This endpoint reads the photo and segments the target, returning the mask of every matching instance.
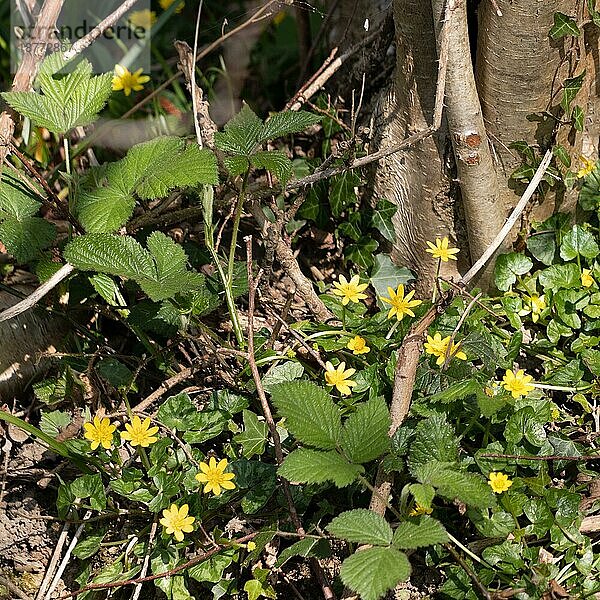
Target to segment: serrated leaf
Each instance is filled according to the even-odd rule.
[[[270,140],[301,131],[312,125],[319,123],[323,117],[304,111],[284,111],[272,115],[264,124],[259,139],[260,142]]]
[[[334,518],[326,528],[331,534],[341,539],[362,544],[377,545],[389,545],[392,541],[393,532],[387,521],[381,516],[368,509],[356,509],[344,512]]]
[[[554,23],[549,32],[550,37],[554,40],[558,40],[567,35],[579,36],[581,32],[577,25],[576,20],[571,17],[560,12],[554,12]]]
[[[78,196],[74,204],[73,212],[88,233],[110,233],[116,231],[129,220],[133,213],[135,206],[135,199],[130,195],[125,195],[119,190],[112,188],[98,188],[88,192],[84,192]]]
[[[23,264],[37,257],[40,251],[51,245],[56,236],[56,229],[53,224],[41,218],[35,217],[30,217],[19,221],[12,219],[8,219],[0,224],[0,239],[4,244],[9,253],[13,255],[19,264]]]
[[[497,259],[494,271],[495,283],[499,290],[506,291],[516,282],[517,276],[526,274],[533,266],[532,260],[521,253],[517,253],[514,252],[500,255]]]
[[[234,441],[242,445],[242,455],[246,458],[250,458],[255,454],[260,455],[264,453],[268,430],[267,425],[264,421],[260,421],[255,413],[247,410],[243,410],[244,431],[234,437]]]
[[[262,379],[262,383],[265,390],[270,393],[275,386],[281,383],[293,381],[300,378],[304,372],[304,368],[301,363],[289,360],[282,364],[272,366],[267,372]]]
[[[229,173],[232,177],[236,177],[243,174],[249,169],[250,165],[249,159],[243,156],[235,156],[226,156],[224,159],[224,163]]]
[[[250,157],[250,161],[255,168],[263,168],[275,175],[284,187],[292,173],[292,163],[285,152],[275,150],[273,151],[260,151],[255,153]]]
[[[563,94],[560,105],[567,114],[568,114],[570,105],[580,90],[582,86],[586,71],[584,70],[581,74],[575,77],[566,79],[563,85]]]
[[[249,107],[245,103],[240,112],[231,119],[225,126],[223,132],[217,132],[215,135],[215,144],[221,151],[237,155],[248,157],[253,153],[261,139],[263,132],[263,125],[261,121]]]
[[[383,596],[400,582],[408,579],[411,572],[410,564],[405,554],[392,548],[371,548],[358,551],[343,562],[340,571],[340,576],[344,584],[359,594],[362,600],[377,600]]]
[[[341,413],[328,392],[311,382],[305,381],[292,381],[273,386],[271,393],[273,403],[281,415],[285,417],[287,427],[300,442],[325,450],[335,448],[339,440],[341,432]]]
[[[434,460],[420,465],[413,469],[413,474],[420,483],[431,485],[437,489],[438,494],[450,500],[457,498],[468,505],[480,508],[486,508],[494,505],[495,501],[491,488],[482,477],[472,473],[459,472],[446,463]]]
[[[391,423],[388,408],[383,398],[374,398],[357,406],[356,413],[351,414],[344,424],[341,439],[341,446],[345,453],[351,461],[360,464],[369,462],[379,457],[389,449],[390,443],[388,432]]]
[[[36,215],[41,205],[35,194],[18,179],[10,173],[0,170],[0,219],[12,218],[20,221],[28,217]]]
[[[90,234],[73,239],[66,247],[64,253],[65,259],[79,269],[93,271],[113,275],[117,275],[133,279],[141,277],[153,278],[156,274],[151,256],[137,241],[130,237],[99,233],[101,234]]]
[[[600,253],[600,249],[594,238],[593,234],[577,225],[574,225],[571,231],[564,235],[560,247],[560,255],[564,260],[569,261],[574,259],[579,255],[589,258],[594,258]]]
[[[410,449],[409,462],[411,470],[432,460],[436,460],[450,463],[458,460],[459,441],[451,424],[449,424],[444,415],[434,415],[420,422],[415,431],[415,436]]]
[[[287,456],[278,471],[281,476],[293,483],[323,483],[330,480],[339,488],[345,487],[354,481],[364,470],[362,466],[351,464],[335,451],[325,452],[301,448],[293,451]]]
[[[392,220],[393,217],[396,213],[398,207],[390,201],[380,198],[373,212],[372,221],[372,226],[387,240],[392,243],[394,243],[396,239],[395,229]]]
[[[399,524],[394,533],[392,545],[400,549],[412,549],[448,542],[448,536],[446,531],[442,524],[437,520],[427,516],[421,516],[418,522],[408,521]]]

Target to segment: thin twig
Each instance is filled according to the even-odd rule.
[[[280,437],[265,392],[255,359],[254,346],[254,316],[256,293],[262,273],[260,270],[255,278],[253,270],[252,249],[252,235],[245,238],[246,244],[248,288],[248,337],[247,341],[248,347],[248,362],[251,370],[264,417],[270,432],[274,447],[277,464],[281,465],[284,459]],[[287,480],[282,478],[281,483],[287,502],[291,520],[299,535],[304,536],[305,532],[295,506]],[[335,598],[333,591],[318,560],[314,557],[310,559],[311,566],[319,582],[325,600],[331,600]]]
[[[44,577],[36,595],[35,600],[41,600],[44,596],[46,590],[51,580],[58,562],[62,553],[62,549],[67,539],[68,531],[70,527],[70,523],[67,520],[64,524],[58,540],[53,552]]]
[[[587,461],[600,460],[600,454],[596,455],[569,456],[553,455],[526,455],[510,454],[486,453],[486,454],[477,455],[485,458],[508,459],[538,461],[552,461],[556,460],[577,461]]]
[[[63,266],[49,279],[41,285],[31,294],[25,299],[11,307],[0,313],[0,323],[15,317],[31,308],[36,304],[62,281],[73,272],[74,267],[68,263]]]
[[[456,550],[449,544],[444,544],[444,546],[447,550],[470,578],[475,586],[486,600],[492,600],[492,597],[489,592],[483,584],[479,580],[474,572]]]
[[[116,10],[104,19],[86,35],[75,42],[71,48],[63,54],[64,60],[69,61],[82,52],[87,48],[107,30],[115,24],[138,0],[125,0]]]
[[[151,528],[148,541],[141,572],[140,573],[140,577],[145,577],[148,571],[150,560],[150,556],[152,552],[152,545],[154,541],[156,534],[158,523],[158,515],[155,515]],[[135,586],[134,592],[130,600],[138,600],[142,589],[143,584],[138,582]]]

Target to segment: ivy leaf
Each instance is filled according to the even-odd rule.
[[[332,178],[330,183],[329,200],[332,213],[334,216],[338,217],[348,208],[354,205],[357,201],[357,197],[355,189],[361,182],[360,176],[352,171],[349,171]]]
[[[323,555],[328,556],[330,555],[330,548],[327,540],[308,538],[300,540],[284,550],[279,554],[276,565],[277,567],[281,567],[291,558],[297,556],[305,557]],[[328,551],[324,554],[323,550]]]
[[[412,549],[448,542],[448,536],[446,530],[440,522],[430,517],[422,516],[418,522],[408,521],[399,524],[394,533],[392,545],[396,548],[401,549]]]
[[[389,255],[381,253],[376,256],[371,274],[370,281],[371,285],[375,288],[377,297],[383,296],[387,296],[387,288],[390,287],[396,290],[399,284],[406,284],[414,280],[414,276],[411,271],[404,267],[399,267],[392,262]]]
[[[554,23],[549,32],[550,37],[554,40],[558,40],[567,35],[579,36],[581,32],[577,25],[576,20],[571,17],[560,12],[556,12],[554,15]]]
[[[341,437],[341,446],[345,453],[351,461],[360,464],[369,462],[379,457],[389,449],[390,443],[388,432],[391,423],[388,408],[383,398],[379,397],[360,404],[355,412],[345,421]]]
[[[270,140],[301,131],[312,125],[319,123],[323,117],[304,111],[284,111],[272,115],[264,124],[259,137],[259,142]]]
[[[250,458],[255,454],[260,455],[264,453],[267,434],[267,426],[264,421],[260,421],[255,413],[247,410],[243,410],[244,431],[234,437],[234,441],[242,445],[242,453],[245,458]]]
[[[585,115],[584,110],[579,106],[577,105],[573,107],[571,117],[575,130],[582,132],[584,128],[584,121]]]
[[[575,77],[566,79],[563,85],[563,94],[560,105],[567,114],[568,114],[570,105],[580,90],[582,86],[586,71],[584,70],[581,74]]]
[[[250,161],[255,168],[262,168],[276,175],[282,186],[285,186],[292,173],[292,163],[285,152],[273,150],[275,151],[260,151],[255,153],[250,157]]]
[[[249,157],[255,150],[263,134],[263,125],[261,121],[246,103],[239,112],[224,126],[224,132],[215,132],[215,144],[217,148],[224,152],[245,157]]]
[[[284,362],[285,363],[271,367],[262,379],[262,383],[265,390],[270,393],[278,384],[293,381],[298,379],[304,374],[304,367],[299,362],[291,361]]]
[[[331,534],[341,539],[362,544],[379,545],[383,546],[388,545],[392,542],[392,529],[386,520],[381,516],[368,509],[357,509],[344,512],[334,518],[326,528]]]
[[[569,261],[574,259],[579,255],[589,259],[596,257],[600,253],[600,249],[594,238],[593,234],[577,225],[574,225],[571,231],[563,237],[560,248],[560,255],[564,260]]]
[[[358,266],[366,269],[372,266],[374,262],[374,255],[379,245],[377,241],[368,236],[364,236],[355,243],[346,246],[345,253],[345,260],[351,262]]]
[[[393,548],[385,548],[377,547],[358,551],[343,562],[340,571],[340,576],[344,584],[360,595],[363,600],[378,600],[388,591],[392,589],[400,582],[408,579],[411,572],[410,564],[405,554]]]
[[[271,391],[273,403],[281,415],[286,418],[286,424],[288,428],[300,442],[325,450],[336,448],[341,432],[341,413],[328,392],[311,382],[305,381],[292,381],[273,386]]]
[[[323,483],[330,480],[339,488],[345,487],[354,481],[364,470],[362,466],[351,464],[335,451],[322,452],[303,448],[292,451],[285,459],[278,471],[281,476],[293,483]]]
[[[507,291],[516,282],[517,276],[526,274],[533,266],[533,261],[521,253],[513,253],[503,254],[498,257],[494,270],[495,284],[500,291]]]
[[[397,206],[391,202],[385,199],[379,199],[379,200],[373,212],[372,221],[372,226],[387,240],[392,243],[394,243],[396,239],[395,229],[392,220],[397,211]]]

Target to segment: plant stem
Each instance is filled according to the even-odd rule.
[[[432,304],[435,304],[437,295],[437,291],[439,283],[440,272],[441,268],[441,259],[438,259],[434,284],[432,296]]]
[[[63,138],[63,143],[65,155],[65,159],[66,171],[69,176],[71,175],[71,169],[70,146],[68,138],[68,137],[65,135]]]

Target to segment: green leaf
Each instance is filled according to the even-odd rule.
[[[244,156],[239,156],[236,155],[232,156],[228,156],[224,157],[224,163],[229,173],[232,177],[236,177],[245,173],[250,167],[250,161]]]
[[[584,128],[585,111],[579,106],[577,105],[573,107],[571,117],[575,130],[582,132]]]
[[[344,584],[359,594],[362,600],[377,600],[384,596],[386,592],[392,589],[400,582],[408,579],[411,572],[410,564],[405,554],[392,548],[371,548],[358,551],[343,562],[340,572],[340,576]]]
[[[133,213],[135,206],[135,198],[130,195],[124,195],[121,191],[114,188],[98,188],[91,191],[81,193],[75,201],[73,212],[88,233],[108,233],[116,231],[129,220]]]
[[[474,474],[457,471],[448,464],[433,460],[427,463],[420,465],[413,469],[413,473],[419,482],[430,485],[436,488],[439,494],[450,500],[457,498],[467,505],[482,508],[493,506],[495,502],[492,490],[481,476]]]
[[[435,491],[432,486],[416,483],[409,486],[410,491],[413,495],[416,503],[427,508],[431,508],[431,505],[435,495]]]
[[[554,40],[557,40],[567,35],[577,36],[581,33],[575,19],[560,12],[556,12],[554,15],[554,23],[549,32],[550,37]]]
[[[268,393],[272,393],[274,387],[281,383],[293,381],[300,378],[304,372],[304,368],[301,363],[289,360],[282,364],[272,366],[267,372],[262,379],[262,383],[264,388]]]
[[[40,75],[37,80],[43,94],[35,92],[9,92],[1,94],[5,101],[14,109],[30,119],[37,126],[46,128],[55,133],[63,134],[76,127],[88,125],[97,119],[97,115],[104,107],[112,90],[112,72],[93,77],[90,63],[85,59],[72,72],[65,75],[56,75],[54,68],[63,67],[54,60],[46,59],[40,71]]]
[[[498,289],[502,291],[507,291],[516,282],[517,276],[526,274],[533,266],[532,261],[522,253],[513,253],[503,254],[498,257],[494,270],[495,284]]]
[[[448,536],[446,531],[442,524],[437,520],[427,516],[421,516],[418,522],[408,521],[399,524],[394,533],[392,545],[396,548],[401,549],[412,549],[448,542]]]
[[[0,239],[6,247],[7,251],[15,257],[16,261],[20,264],[26,263],[37,257],[42,250],[50,246],[56,237],[56,229],[53,224],[41,218],[35,217],[29,217],[20,221],[13,219],[8,219],[0,224]]]
[[[268,429],[265,421],[260,421],[255,413],[247,410],[243,410],[244,431],[233,437],[234,441],[242,445],[242,455],[246,458],[250,458],[255,454],[260,455],[264,453]]]
[[[574,225],[571,231],[563,237],[560,248],[560,255],[564,260],[569,261],[574,259],[579,255],[589,258],[594,258],[600,253],[600,249],[594,238],[593,234],[577,225]]]
[[[345,487],[354,481],[364,470],[362,466],[351,464],[335,451],[324,452],[307,449],[297,449],[290,453],[279,468],[278,473],[292,483],[323,483],[330,480],[339,488]]]
[[[596,377],[600,377],[600,351],[595,349],[588,348],[582,351],[581,356],[584,363]]]
[[[563,85],[563,94],[560,105],[567,114],[568,114],[570,105],[580,90],[582,86],[586,71],[584,70],[581,74],[575,77],[566,79]]]
[[[285,186],[292,173],[292,163],[284,151],[261,151],[257,152],[250,157],[250,161],[255,168],[262,168],[276,175],[282,186]]]
[[[276,567],[280,567],[284,564],[291,558],[296,556],[307,557],[316,555],[322,553],[323,549],[330,549],[327,540],[311,538],[306,538],[298,541],[282,551],[279,555],[277,560]],[[326,555],[330,555],[329,551]]]
[[[385,199],[379,199],[379,200],[373,212],[372,221],[372,226],[387,240],[392,243],[394,243],[396,239],[395,229],[392,220],[397,211],[397,206],[393,203]]]
[[[185,431],[198,428],[202,425],[199,419],[199,412],[197,408],[186,393],[181,393],[170,397],[162,403],[158,411],[157,416],[158,420],[170,429],[175,429],[179,431]]]
[[[459,442],[453,427],[448,423],[444,415],[434,415],[420,422],[415,431],[415,436],[410,449],[409,460],[411,471],[415,469],[420,465],[425,464],[432,460],[436,460],[446,462],[453,462],[458,460],[458,456]]]
[[[387,546],[392,542],[392,529],[386,520],[381,516],[368,509],[356,509],[344,512],[334,518],[326,528],[331,534],[341,539],[362,544],[377,545]]]
[[[217,132],[215,135],[215,144],[221,151],[246,157],[250,156],[256,148],[264,132],[263,125],[261,121],[251,109],[245,103],[239,113],[235,116],[225,125],[224,132]]]
[[[5,169],[0,170],[1,179],[0,180],[0,220],[11,218],[20,221],[37,214],[41,204],[36,195],[19,179],[14,175]]]
[[[415,279],[411,271],[404,267],[399,267],[392,263],[391,258],[386,254],[381,253],[375,256],[375,263],[371,273],[370,282],[376,291],[377,298],[388,295],[387,288],[390,287],[396,290],[399,284],[405,285]]]
[[[361,180],[358,174],[352,171],[348,171],[332,178],[330,183],[329,200],[332,213],[334,216],[338,217],[348,208],[354,205],[357,201],[357,197],[355,188],[361,184]]]
[[[80,540],[72,551],[73,555],[82,560],[90,557],[97,553],[100,550],[101,544],[106,534],[106,530],[100,533],[90,533],[84,538]]]
[[[39,426],[40,430],[47,434],[55,437],[66,427],[71,423],[71,417],[68,413],[60,411],[42,412]]]
[[[589,211],[597,209],[600,204],[600,170],[597,162],[595,170],[584,178],[584,182],[579,195],[579,203],[583,210]]]
[[[198,564],[193,566],[187,570],[188,575],[197,581],[201,582],[206,581],[214,583],[218,583],[223,578],[225,569],[231,565],[238,555],[238,550],[234,548],[230,548],[223,551]]]
[[[566,168],[570,168],[571,164],[571,159],[568,152],[565,147],[560,144],[556,144],[552,149],[553,155],[557,157],[562,163]]]
[[[84,475],[74,480],[70,485],[71,492],[77,497],[83,499],[90,498],[90,506],[94,509],[100,511],[106,509],[106,497],[104,489],[104,485],[100,474],[95,474],[91,475]]]
[[[537,232],[527,238],[527,247],[530,253],[538,260],[546,265],[551,265],[553,261],[556,250],[556,235],[554,231]]]
[[[320,122],[323,117],[304,111],[284,111],[272,115],[263,126],[262,130],[259,137],[260,142],[271,140],[293,133],[300,132],[307,128]]]
[[[346,261],[354,264],[362,268],[366,269],[372,266],[374,262],[374,257],[375,251],[379,246],[378,242],[368,236],[364,236],[357,241],[356,243],[347,245],[344,253]]]
[[[379,457],[389,449],[390,443],[388,432],[391,423],[388,409],[385,400],[379,396],[357,406],[356,411],[345,421],[340,442],[347,457],[353,462],[361,464],[369,462]]]
[[[336,447],[341,433],[341,413],[328,392],[311,382],[305,381],[293,381],[279,384],[272,388],[272,400],[281,415],[285,417],[287,427],[300,442],[322,449],[332,449]]]
[[[108,358],[104,358],[99,361],[96,368],[97,372],[107,381],[116,388],[120,388],[128,386],[131,384],[133,378],[133,374],[129,368],[115,358],[110,357]]]
[[[581,272],[578,266],[572,262],[567,264],[555,264],[540,272],[539,279],[540,284],[545,288],[549,288],[554,289],[580,287]]]

